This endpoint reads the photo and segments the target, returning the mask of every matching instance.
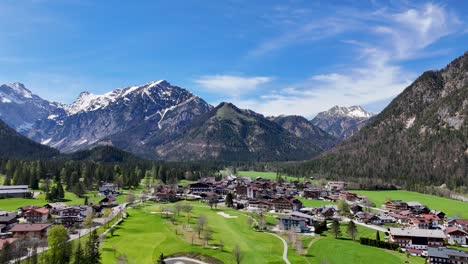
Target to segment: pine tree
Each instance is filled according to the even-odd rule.
[[[335,237],[336,238],[341,235],[340,223],[339,222],[337,219],[334,219],[332,223],[331,230],[331,232]]]
[[[358,232],[357,228],[354,222],[352,221],[351,220],[348,224],[347,231],[348,235],[353,239],[351,240],[355,240],[356,237]]]
[[[233,207],[233,196],[231,192],[229,192],[226,196],[226,198],[225,203],[227,207]]]
[[[85,257],[83,249],[81,247],[81,242],[82,241],[78,240],[77,247],[75,251],[74,258],[74,264],[84,264],[85,262]]]
[[[380,232],[378,231],[376,231],[376,240],[379,241],[380,241]]]
[[[99,238],[95,229],[90,234],[86,243],[85,256],[85,262],[83,263],[96,264],[100,264],[101,262],[101,256],[99,250]]]

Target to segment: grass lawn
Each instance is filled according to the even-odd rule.
[[[267,172],[249,171],[238,171],[237,174],[238,176],[245,177],[249,177],[253,179],[260,177],[268,179],[275,180],[277,176],[275,172]],[[281,176],[285,179],[286,179],[289,181],[296,181],[294,180],[304,181],[304,178],[299,178],[288,176],[283,176],[285,175]]]
[[[352,191],[360,195],[365,195],[379,207],[388,199],[410,201],[417,201],[427,206],[431,209],[434,209],[442,211],[446,213],[448,217],[457,215],[464,218],[468,218],[468,203],[431,195],[421,194],[421,193],[399,190],[395,191]]]
[[[212,210],[199,202],[190,202],[195,206],[191,214],[190,226],[194,227],[198,216],[202,215],[206,216],[208,225],[213,230],[213,238],[207,247],[203,246],[195,231],[184,229],[187,219],[185,213],[176,218],[175,224],[159,214],[161,204],[149,203],[145,206],[128,210],[129,216],[117,229],[112,238],[109,233],[102,246],[102,259],[104,264],[115,263],[118,257],[124,254],[131,263],[153,263],[161,253],[168,255],[186,252],[213,257],[225,263],[235,263],[231,252],[236,243],[240,246],[244,254],[243,263],[263,263],[278,264],[282,263],[282,243],[270,235],[254,231],[247,226],[247,217],[237,211],[223,207],[217,210]],[[425,259],[417,257],[407,258],[405,254],[362,245],[349,239],[346,230],[346,224],[341,225],[342,234],[341,239],[336,239],[327,232],[323,236],[313,237],[304,237],[304,245],[312,244],[305,256],[300,256],[291,247],[288,252],[288,257],[291,263],[321,263],[324,259],[328,263],[360,263],[367,264],[376,263],[403,264],[407,260],[412,264],[423,264]],[[376,231],[362,226],[358,226],[358,237],[364,237],[375,238]],[[222,211],[238,218],[225,218],[217,214]],[[223,252],[218,248],[220,239],[225,243]],[[195,245],[191,244],[192,233],[195,239]],[[380,233],[382,240],[385,234]]]
[[[336,239],[329,236],[320,239],[312,245],[308,252],[308,259],[310,263],[322,263],[339,264],[346,263],[361,264],[369,263],[402,264],[407,260],[413,264],[420,264],[424,263],[424,259],[419,257],[413,257],[407,258],[405,254],[382,249],[373,247],[360,245],[359,243],[348,240]]]
[[[48,203],[45,198],[45,194],[43,192],[35,198],[12,198],[0,199],[0,210],[11,211],[15,211],[19,208],[25,206],[31,205],[36,206],[43,206]],[[74,194],[70,192],[65,191],[65,195],[64,202],[69,205],[79,205],[84,203],[84,198],[79,198]],[[97,196],[95,191],[88,194],[89,198],[88,199],[89,203],[97,203],[102,197]]]
[[[307,199],[302,197],[297,197],[303,204],[304,207],[320,207],[324,205],[330,205],[337,204],[332,202],[321,200],[311,199]]]
[[[253,231],[247,224],[247,217],[232,209],[212,210],[195,201],[190,225],[194,226],[198,215],[206,215],[208,226],[213,230],[213,238],[209,243],[208,247],[204,248],[196,233],[183,228],[187,221],[185,213],[178,217],[175,225],[158,214],[151,214],[151,212],[158,212],[160,205],[156,204],[150,204],[145,207],[127,210],[130,216],[119,227],[112,238],[109,234],[102,246],[103,263],[115,263],[117,257],[121,254],[125,254],[128,259],[140,263],[154,263],[155,259],[162,253],[169,255],[180,252],[194,252],[213,257],[227,263],[234,263],[232,251],[235,244],[239,245],[244,254],[243,263],[282,263],[282,245],[281,241],[268,234]],[[302,263],[306,259],[292,252],[289,257],[292,263]],[[238,218],[226,218],[216,214],[222,211]],[[224,242],[225,246],[223,251],[211,248],[219,246],[220,239]],[[191,244],[192,233],[195,238],[195,245]],[[179,234],[175,233],[176,228]]]
[[[177,185],[186,186],[193,183],[197,182],[198,181],[187,180],[183,179],[185,180],[181,180],[177,183],[179,184]]]
[[[342,234],[339,239],[335,239],[333,235],[328,230],[324,235],[317,237],[309,249],[307,254],[309,263],[321,263],[323,262],[332,264],[351,263],[367,264],[378,263],[392,264],[403,263],[408,260],[410,264],[420,264],[424,263],[424,259],[419,257],[413,257],[407,258],[405,254],[394,251],[386,250],[374,247],[360,245],[358,241],[359,237],[366,237],[375,239],[376,235],[376,231],[369,228],[357,225],[358,234],[355,242],[351,240],[346,231],[347,225],[346,223],[341,223],[341,230]],[[380,238],[383,240],[385,236],[383,232],[380,232]]]

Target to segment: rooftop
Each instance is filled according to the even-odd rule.
[[[396,236],[417,237],[438,238],[442,238],[442,239],[446,237],[443,231],[441,230],[436,229],[432,230],[428,229],[410,228],[389,228],[390,233],[392,236]]]

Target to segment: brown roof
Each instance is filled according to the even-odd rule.
[[[457,224],[464,225],[468,225],[468,219],[456,219],[455,221]]]
[[[14,232],[35,232],[44,230],[51,226],[53,224],[17,224],[9,231]]]

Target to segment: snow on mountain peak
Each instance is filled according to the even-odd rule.
[[[7,84],[5,85],[10,88],[15,95],[19,95],[20,97],[29,98],[33,98],[33,96],[32,92],[27,89],[24,85],[24,84],[17,82],[13,82],[15,83]]]
[[[107,93],[101,95],[97,95],[87,92],[82,92],[77,99],[72,104],[64,106],[65,111],[70,115],[82,112],[92,111],[103,108],[121,98],[125,98],[126,101],[130,100],[126,97],[136,94],[145,94],[149,97],[152,98],[154,87],[160,88],[162,92],[159,92],[160,97],[161,96],[167,97],[172,95],[171,89],[166,89],[171,86],[167,81],[163,80],[153,81],[142,85],[132,86],[124,88],[119,88]]]
[[[370,112],[367,111],[360,106],[352,106],[348,107],[340,106],[335,105],[335,106],[330,109],[330,110],[326,111],[327,114],[335,116],[361,118],[369,118],[373,116],[374,114]]]

